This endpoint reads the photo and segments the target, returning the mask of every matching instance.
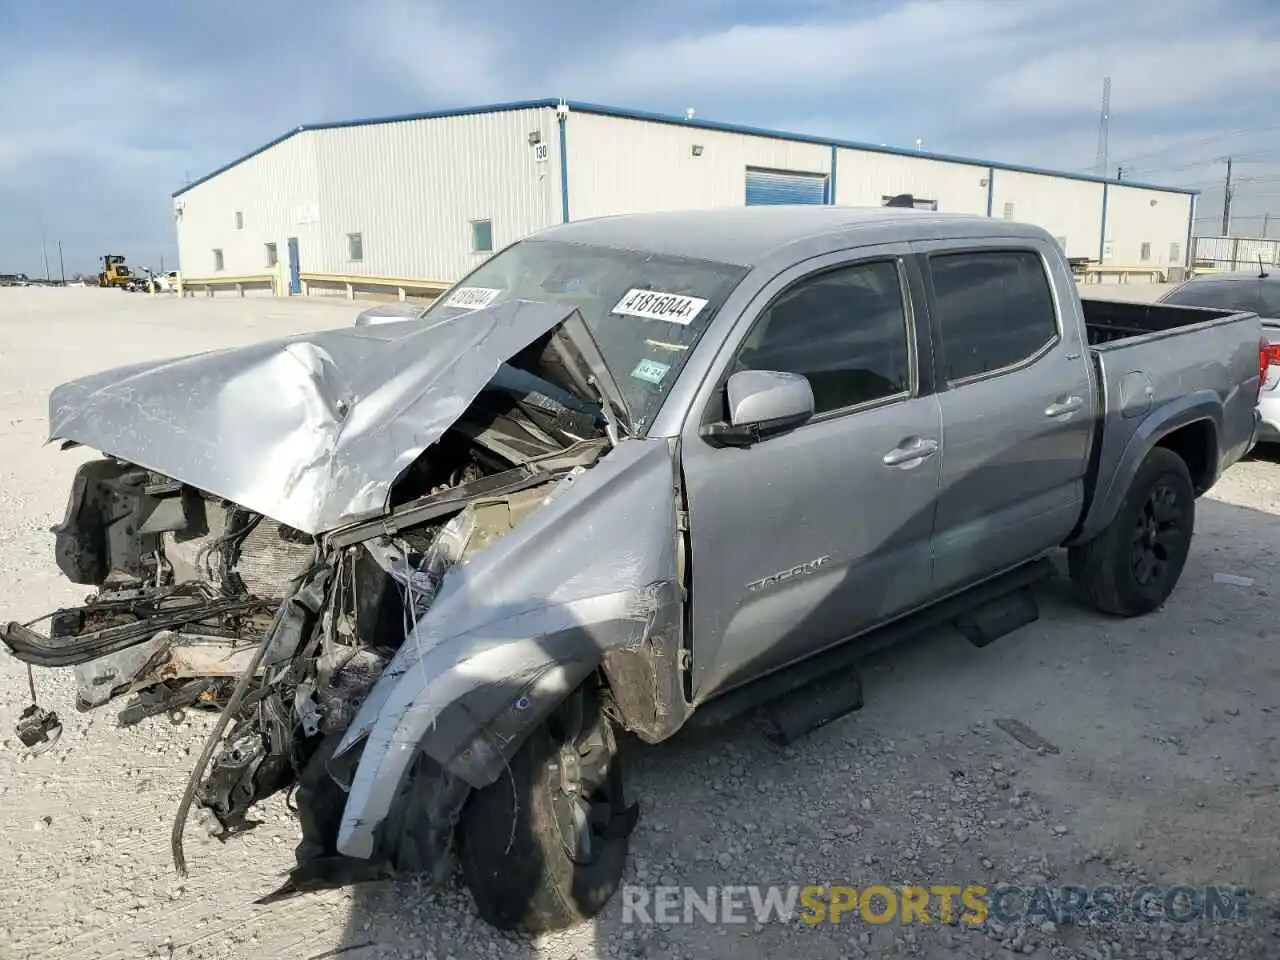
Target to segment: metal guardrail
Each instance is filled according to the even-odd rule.
[[[410,292],[418,292],[435,298],[452,286],[452,282],[415,278],[327,274],[302,272],[300,278],[302,295],[310,295],[312,288],[331,289],[341,289],[348,299],[354,299],[356,292],[368,290],[395,290],[400,301],[406,300]]]
[[[316,293],[338,291],[351,300],[360,292],[395,291],[400,301],[406,300],[411,294],[435,298],[453,285],[450,281],[416,278],[333,274],[302,272],[299,277],[301,295],[306,296]],[[233,289],[241,297],[248,289],[269,289],[274,296],[285,296],[289,294],[289,278],[283,270],[258,274],[233,275],[192,278],[179,275],[177,289],[180,296],[192,295],[201,290],[211,297],[219,290]]]
[[[213,296],[218,288],[234,288],[238,296],[244,296],[246,289],[256,289],[269,288],[274,295],[279,293],[277,273],[269,273],[192,278],[179,275],[177,283],[177,293],[181,298],[189,294],[194,295],[198,290],[202,290],[209,296]]]

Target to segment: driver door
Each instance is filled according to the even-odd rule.
[[[912,314],[903,244],[823,257],[784,273],[760,292],[734,330],[688,422],[682,442],[682,463],[690,517],[692,589],[691,624],[696,696],[708,696],[794,662],[909,610],[929,596],[932,582],[931,536],[940,484],[941,420],[937,399],[921,387],[920,342]],[[806,375],[815,395],[815,417],[799,427],[744,448],[714,447],[699,431],[703,424],[726,418],[724,382],[740,369],[775,370]]]

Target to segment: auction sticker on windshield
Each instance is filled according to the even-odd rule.
[[[474,287],[460,287],[446,300],[446,305],[470,310],[486,308],[502,291],[497,289]]]
[[[707,300],[680,294],[666,293],[659,291],[640,289],[630,289],[610,311],[615,314],[640,318],[662,320],[686,326],[693,321],[707,304]]]

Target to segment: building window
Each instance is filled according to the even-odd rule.
[[[273,242],[265,244],[266,265],[269,267],[275,267],[278,263],[278,253],[277,244]]]
[[[471,221],[471,239],[472,251],[478,253],[487,253],[493,250],[492,220],[481,220]]]
[[[235,228],[239,230],[243,229],[243,215],[242,211],[235,211]]]
[[[348,261],[358,262],[363,260],[363,254],[362,233],[347,233]]]
[[[1013,202],[1005,202],[1003,206],[1003,219],[1012,220],[1014,217],[1015,206]]]
[[[1140,261],[1144,262],[1149,262],[1151,258],[1151,244],[1148,242],[1142,242],[1140,249]]]
[[[1169,251],[1169,263],[1172,265],[1181,263],[1181,251],[1180,244],[1175,242],[1170,244]]]
[[[224,270],[224,261],[223,250],[218,248],[213,249],[214,268],[215,272],[220,272]]]

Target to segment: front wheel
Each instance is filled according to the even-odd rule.
[[[1152,450],[1139,468],[1118,511],[1109,525],[1094,539],[1068,551],[1070,577],[1086,601],[1100,611],[1124,617],[1140,616],[1154,611],[1166,601],[1179,580],[1189,552],[1195,520],[1195,493],[1186,463],[1175,452],[1159,446]]]
[[[473,793],[462,813],[458,828],[458,849],[463,874],[482,919],[497,927],[538,933],[566,928],[593,917],[606,905],[620,884],[628,851],[629,836],[637,815],[636,807],[625,806],[621,766],[611,724],[601,709],[600,690],[591,686],[576,693],[527,738],[497,782]]]

